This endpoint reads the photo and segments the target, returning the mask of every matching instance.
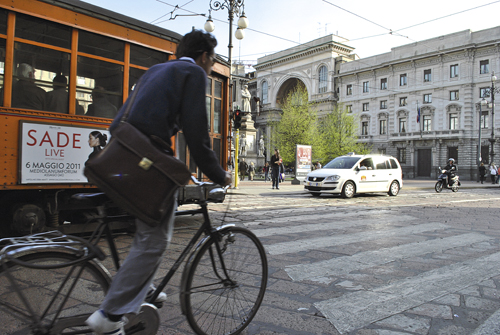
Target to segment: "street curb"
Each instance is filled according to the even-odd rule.
[[[258,180],[253,181],[240,181],[237,189],[232,188],[228,190],[228,194],[241,195],[255,195],[270,196],[291,194],[304,193],[308,193],[304,189],[303,185],[293,185],[290,181],[280,184],[280,190],[271,190],[271,183]],[[435,180],[413,180],[403,180],[403,188],[401,189],[402,193],[406,190],[419,190],[436,192],[434,190]],[[463,181],[459,191],[461,190],[474,189],[485,189],[498,188],[500,191],[500,185],[494,184],[481,184],[475,181]]]

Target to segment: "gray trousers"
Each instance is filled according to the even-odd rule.
[[[130,251],[127,257],[114,277],[109,290],[100,308],[107,313],[115,315],[120,315],[128,313],[138,313],[141,305],[144,301],[149,289],[164,252],[167,248],[172,236],[177,200],[174,200],[168,209],[163,222],[156,227],[152,227],[139,220],[136,220],[136,231]]]

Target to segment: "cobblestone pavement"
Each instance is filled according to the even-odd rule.
[[[238,190],[232,189],[223,204],[210,204],[211,216],[216,223],[232,223],[250,228],[261,240],[266,248],[269,264],[268,289],[259,312],[244,334],[327,334],[382,335],[425,334],[433,335],[500,334],[500,263],[500,225],[499,221],[500,189],[497,185],[466,182],[457,194],[447,190],[439,194],[433,191],[434,181],[407,182],[397,198],[381,194],[364,195],[349,199],[332,196],[313,197],[302,190],[301,186],[284,184],[279,191],[271,190],[269,182],[242,182]],[[179,284],[182,271],[178,272],[167,287],[168,300],[160,311],[162,323],[159,334],[193,334],[180,310],[179,303]],[[196,216],[178,216],[173,241],[156,277],[164,276],[203,218]],[[125,257],[131,242],[131,235],[121,234],[115,238],[121,255]],[[192,209],[195,205],[185,205],[180,210]],[[111,268],[110,257],[103,262]]]
[[[279,191],[269,189],[270,184],[241,183],[238,190],[231,190],[224,203],[211,205],[211,216],[216,222],[233,223],[249,228],[256,233],[264,244],[268,255],[270,275],[267,292],[261,309],[244,334],[344,334],[367,335],[437,334],[442,335],[483,334],[500,334],[496,312],[500,307],[500,252],[498,214],[500,195],[498,186],[469,182],[457,194],[448,191],[438,194],[433,191],[434,181],[407,183],[397,198],[384,195],[365,195],[346,200],[336,196],[311,197],[298,186],[283,185]],[[178,296],[179,272],[167,288],[168,302],[161,310],[162,323],[160,334],[193,334],[180,310]],[[158,276],[164,274],[193,232],[201,218],[197,216],[178,217],[173,243]],[[117,238],[125,252],[130,240],[128,235]],[[191,209],[192,204],[179,209]]]

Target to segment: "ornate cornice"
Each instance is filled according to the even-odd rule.
[[[307,58],[316,54],[322,53],[326,51],[331,51],[339,53],[349,55],[352,51],[352,50],[334,42],[330,42],[322,45],[311,47],[305,50],[293,53],[264,62],[253,66],[257,70],[263,71],[267,68],[276,66],[306,58]]]

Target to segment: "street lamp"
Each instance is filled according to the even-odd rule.
[[[209,17],[205,23],[204,28],[207,32],[211,33],[215,30],[215,26],[211,16],[211,12],[212,10],[216,11],[226,9],[228,10],[229,30],[228,61],[230,66],[229,79],[229,110],[232,111],[232,94],[233,89],[232,78],[232,40],[233,20],[235,15],[239,18],[238,22],[238,27],[235,33],[235,37],[240,40],[244,38],[244,29],[248,27],[249,22],[244,11],[244,0],[210,0]],[[234,174],[235,172],[233,187],[238,189],[238,167],[239,135],[239,129],[237,129],[235,139],[235,161]],[[232,130],[231,121],[229,121],[230,125],[230,130]]]
[[[215,26],[211,17],[211,12],[212,10],[216,11],[226,9],[228,10],[229,28],[228,62],[232,70],[232,38],[233,20],[235,15],[239,18],[238,23],[238,27],[235,33],[235,37],[240,40],[244,38],[244,29],[248,27],[249,21],[245,15],[244,8],[244,0],[210,0],[209,17],[204,26],[204,29],[208,32],[212,33],[215,29]],[[230,72],[231,75],[231,69]]]
[[[479,121],[478,144],[477,155],[478,173],[478,177],[479,175],[479,168],[481,164],[482,159],[481,154],[481,139],[482,121],[481,123],[482,115],[482,107],[486,107],[487,103],[487,102],[483,97],[481,101],[480,102],[476,104],[476,109],[478,106],[479,110]]]
[[[490,160],[490,164],[494,163],[494,158],[495,154],[494,150],[495,138],[495,120],[494,115],[495,93],[499,93],[499,89],[495,86],[497,78],[494,73],[495,72],[492,72],[491,81],[491,87],[488,88],[486,93],[485,94],[486,96],[490,96],[491,98],[490,106],[491,110],[491,136],[489,140],[490,142],[491,147],[490,154],[491,159]]]

